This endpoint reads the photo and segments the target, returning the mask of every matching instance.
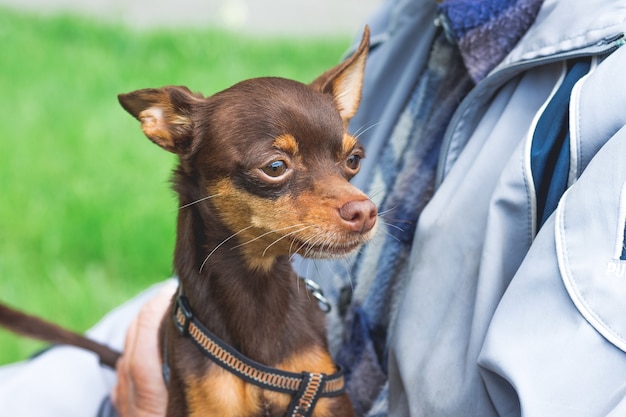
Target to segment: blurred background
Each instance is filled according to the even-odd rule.
[[[0,0],[0,4],[40,13],[70,12],[110,22],[120,22],[135,28],[174,27],[194,27],[198,28],[219,27],[255,35],[308,35],[353,34],[362,27],[366,19],[382,0],[203,0],[95,0]]]
[[[149,142],[140,131],[138,123],[118,105],[116,94],[141,88],[183,84],[208,96],[245,78],[272,75],[308,82],[337,63],[354,37],[358,34],[379,0],[326,0],[304,1],[272,0],[193,1],[135,0],[0,0],[0,301],[47,318],[78,331],[85,331],[108,311],[150,285],[170,276],[177,203],[168,181],[175,162],[175,157]],[[46,345],[19,338],[0,329],[0,365],[26,358]]]

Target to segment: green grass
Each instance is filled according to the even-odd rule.
[[[170,277],[176,210],[176,202],[168,180],[176,158],[152,144],[142,135],[137,122],[120,108],[115,94],[141,88],[168,85],[183,85],[210,95],[243,79],[271,74],[307,82],[336,63],[350,40],[343,38],[315,39],[257,39],[214,30],[178,30],[139,32],[123,27],[68,16],[42,17],[0,9],[0,300],[79,331],[85,331],[106,312],[154,282]],[[0,331],[0,364],[25,358],[43,346]]]

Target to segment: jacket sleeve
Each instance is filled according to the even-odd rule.
[[[110,392],[115,382],[115,372],[100,365],[97,358],[94,354],[73,347],[57,346],[49,349],[27,361],[0,368],[0,414],[8,416],[71,417],[96,416],[104,399]],[[87,333],[90,337],[121,351],[123,347],[127,326],[138,313],[142,305],[155,294],[163,284],[158,284],[146,290],[108,314]]]
[[[620,50],[603,62],[593,74],[574,92],[573,125],[572,135],[577,163],[572,169],[581,171],[581,175],[562,197],[555,212],[542,227],[500,302],[489,327],[479,359],[483,379],[498,414],[502,416],[609,416],[626,415],[626,252],[625,245],[626,195],[626,131],[624,115],[610,107],[621,107],[618,101],[624,101],[624,88],[611,82],[626,58],[626,51]],[[622,97],[617,101],[606,97]]]

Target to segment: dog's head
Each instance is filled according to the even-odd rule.
[[[208,98],[193,93],[184,87],[166,87],[158,89],[147,89],[119,95],[120,104],[141,122],[141,128],[147,137],[161,147],[180,156],[179,181],[195,182],[199,195],[181,195],[181,209],[197,204],[208,205],[230,232],[230,237],[241,249],[250,265],[256,267],[268,266],[277,256],[295,253],[311,257],[328,257],[347,254],[369,239],[374,232],[377,216],[376,206],[362,193],[348,182],[359,170],[364,151],[356,138],[347,132],[348,123],[356,112],[360,101],[364,70],[369,44],[369,31],[367,27],[360,46],[352,57],[321,75],[309,85],[281,78],[261,78],[246,80]]]

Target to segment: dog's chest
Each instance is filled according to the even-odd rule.
[[[185,379],[185,395],[189,412],[189,417],[231,416],[250,417],[283,417],[291,401],[291,395],[262,389],[245,381],[229,371],[212,363],[204,376],[191,376]],[[335,366],[332,360],[324,350],[319,348],[312,348],[304,352],[293,356],[284,361],[276,367],[289,372],[300,372],[304,370],[313,370],[330,374],[335,373]],[[321,398],[317,403],[313,416],[318,417],[331,416],[331,398]]]

